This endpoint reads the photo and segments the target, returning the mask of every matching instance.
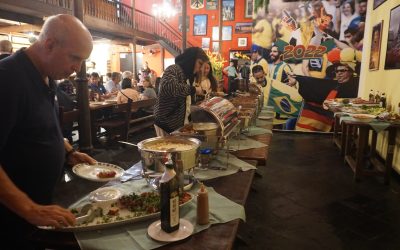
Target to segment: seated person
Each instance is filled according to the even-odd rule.
[[[88,86],[91,92],[91,99],[95,99],[94,98],[97,93],[99,101],[102,99],[107,99],[111,97],[112,95],[112,94],[108,92],[100,80],[100,77],[98,73],[96,72],[92,72],[89,79],[89,86]]]
[[[62,108],[63,112],[73,111],[76,107],[76,103],[62,88],[59,83],[56,89],[56,93],[58,104]],[[73,142],[72,137],[72,131],[73,125],[72,123],[70,124],[63,125],[62,128],[63,137],[68,139],[71,143]]]
[[[139,92],[132,88],[132,83],[131,79],[127,78],[126,78],[122,80],[121,88],[123,89],[120,91],[118,91],[117,98],[117,103],[119,104],[128,102],[128,99],[130,99],[134,102],[139,100]]]
[[[140,99],[143,100],[149,99],[153,99],[157,98],[157,95],[155,91],[150,82],[150,79],[146,79],[148,78],[144,79],[143,84],[144,89],[143,93],[140,94]],[[142,109],[145,113],[150,113],[152,114],[154,110],[154,107],[152,106],[150,107],[146,107]]]

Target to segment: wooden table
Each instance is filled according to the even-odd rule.
[[[397,129],[400,129],[400,124],[392,124],[384,130],[389,132],[388,133],[386,156],[382,163],[376,151],[377,137],[377,133],[371,126],[369,123],[349,120],[343,120],[342,122],[344,131],[342,131],[343,137],[345,141],[344,148],[345,161],[349,164],[354,173],[354,179],[357,180],[363,175],[376,175],[383,176],[385,184],[389,183],[395,145],[396,135]],[[367,164],[371,166],[368,168]],[[369,146],[369,141],[371,142]]]
[[[271,141],[272,135],[272,134],[267,133],[265,134],[257,135],[253,136],[249,136],[249,138],[253,139],[262,143],[266,144],[268,146],[258,148],[254,148],[242,150],[238,150],[238,151],[231,153],[233,154],[240,159],[245,160],[256,160],[257,162],[257,166],[265,166],[266,164],[266,160],[268,156],[268,149]]]
[[[235,239],[240,220],[238,219],[226,223],[213,225],[210,228],[193,235],[185,240],[166,245],[158,249],[180,249],[184,250],[191,249],[197,249],[201,250],[206,249],[232,249],[233,244]],[[244,205],[248,195],[255,171],[253,170],[243,172],[239,172],[235,174],[210,180],[204,182],[207,186],[211,186],[220,194],[239,204]],[[73,233],[61,232],[53,232],[39,229],[32,235],[31,240],[35,246],[54,249],[80,249]]]

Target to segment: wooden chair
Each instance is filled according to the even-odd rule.
[[[69,139],[70,143],[73,144],[72,137],[72,133],[74,130],[78,130],[79,114],[79,110],[75,109],[71,111],[64,111],[64,107],[60,105],[59,110],[59,120],[60,126],[64,136],[68,139]]]
[[[146,108],[153,107],[156,102],[156,98],[151,98],[153,99],[149,99],[137,101],[132,103],[132,109],[136,110],[138,111],[133,113],[129,122],[129,129],[128,134],[130,134],[154,125],[154,114],[146,113],[141,110],[142,108]]]
[[[131,116],[131,112],[132,100],[128,100],[128,102],[121,104],[117,104],[112,107],[112,111],[109,117],[96,123],[96,126],[104,128],[106,131],[106,135],[108,138],[108,143],[110,143],[115,137],[119,136],[118,140],[122,140],[126,141],[128,137],[129,121]]]

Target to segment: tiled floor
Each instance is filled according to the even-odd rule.
[[[249,195],[246,207],[247,221],[240,226],[238,234],[241,240],[236,240],[235,249],[268,249],[275,250],[294,249],[298,250],[329,249],[400,249],[400,188],[398,175],[394,174],[389,186],[384,185],[381,178],[370,177],[364,178],[358,183],[353,182],[353,174],[350,168],[344,164],[337,149],[333,144],[330,136],[280,133],[274,133],[271,145],[266,167],[259,167],[258,171],[263,176],[254,178],[253,189]],[[67,205],[78,199],[81,195],[103,185],[99,183],[90,183],[72,175],[73,181],[66,183],[60,183],[57,192],[56,201],[61,204]],[[111,149],[96,149],[93,156],[98,160],[117,164],[125,168],[129,167],[140,159],[137,149],[133,147],[117,148]],[[129,140],[136,143],[144,139],[155,136],[154,131],[150,129],[139,133]]]
[[[399,194],[400,190],[398,177],[395,173],[389,186],[384,185],[382,178],[370,177],[363,178],[361,182],[355,183],[353,179],[353,173],[349,167],[344,164],[337,149],[332,143],[330,136],[297,134],[274,133],[267,162],[267,166],[258,168],[263,178],[256,178],[253,184],[255,190],[249,196],[246,206],[247,222],[242,225],[239,231],[239,235],[248,245],[238,241],[235,249],[274,249],[278,250],[289,249],[303,249],[307,250],[318,249],[400,249],[400,198]]]

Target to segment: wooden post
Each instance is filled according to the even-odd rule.
[[[92,144],[91,131],[91,125],[89,105],[89,100],[88,81],[86,75],[86,65],[85,61],[81,64],[81,68],[77,75],[75,79],[76,83],[77,95],[77,106],[79,110],[79,146],[80,150],[84,152],[90,152],[93,148]],[[84,13],[83,0],[74,0],[74,16],[83,22]]]
[[[132,29],[133,33],[133,44],[131,48],[132,54],[132,62],[134,78],[136,81],[137,71],[137,63],[136,52],[137,54],[136,47],[136,32],[135,11],[135,0],[131,0],[132,11],[133,25]]]
[[[186,0],[182,0],[182,52],[186,49],[187,41],[187,25],[186,21],[187,11],[187,2]]]
[[[164,63],[165,59],[164,61],[165,57],[165,51],[164,47],[160,46],[161,62],[162,73],[165,69],[165,65]]]
[[[219,33],[218,37],[219,45],[219,52],[222,56],[222,36],[223,20],[223,5],[222,7],[223,0],[219,0]]]

